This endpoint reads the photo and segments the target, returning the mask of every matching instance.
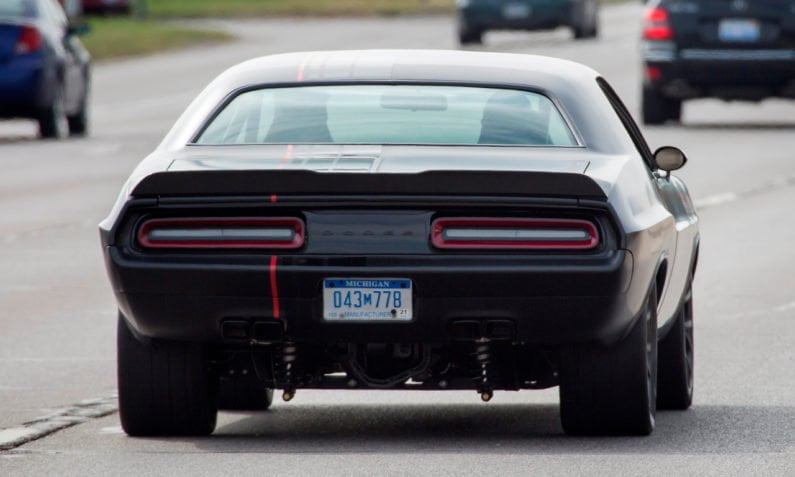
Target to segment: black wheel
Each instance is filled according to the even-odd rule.
[[[482,44],[484,31],[471,26],[464,19],[459,17],[457,24],[457,32],[460,45],[475,44]]]
[[[657,91],[648,87],[644,87],[642,94],[642,115],[644,123],[650,125],[657,125],[662,124],[669,120],[679,122],[681,119],[682,101],[677,99],[667,98]]]
[[[685,410],[691,406],[693,395],[694,343],[693,316],[692,285],[687,290],[687,294],[673,326],[665,337],[659,343],[659,360],[657,406],[660,409]]]
[[[598,3],[594,1],[592,2],[584,2],[579,16],[579,20],[572,27],[573,35],[576,40],[596,38],[598,35]]]
[[[267,387],[254,375],[247,376],[233,378],[225,377],[221,377],[220,383],[219,402],[219,408],[226,410],[263,411],[271,406],[273,399],[273,389]]]
[[[654,429],[656,405],[657,351],[656,317],[657,307],[656,292],[654,288],[650,293],[643,311],[628,335],[620,342],[610,347],[581,346],[566,350],[562,353],[560,376],[561,420],[565,433],[575,435],[648,435]]]
[[[200,344],[163,341],[140,342],[132,333],[125,319],[120,314],[117,326],[117,366],[120,420],[124,431],[131,436],[189,435],[209,435],[215,428],[218,405],[217,398],[218,378],[209,370],[209,361],[206,350]]]
[[[68,125],[65,109],[63,86],[59,85],[55,90],[51,104],[45,109],[40,112],[38,120],[40,133],[41,138],[49,138],[58,139],[66,136]]]
[[[678,123],[681,122],[682,108],[682,100],[667,98],[667,114],[668,120]]]
[[[88,132],[89,112],[88,97],[88,93],[86,90],[86,94],[81,103],[80,109],[75,115],[67,117],[69,133],[72,136],[85,136]]]

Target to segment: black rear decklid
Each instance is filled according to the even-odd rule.
[[[574,173],[523,171],[431,171],[416,173],[333,173],[302,170],[235,170],[231,171],[184,171],[155,173],[143,179],[133,190],[132,196],[230,196],[255,195],[439,195],[570,197],[585,199],[606,200],[605,193],[594,180],[584,174]]]
[[[669,14],[676,41],[680,48],[700,47],[738,49],[771,48],[795,48],[795,14],[790,0],[700,0],[695,2],[664,1],[661,5]]]

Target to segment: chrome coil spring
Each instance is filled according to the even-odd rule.
[[[297,357],[297,349],[295,343],[289,342],[284,342],[281,348],[281,373],[280,377],[283,383],[284,392],[282,396],[284,401],[289,401],[295,396],[295,386],[294,382],[295,364]]]
[[[473,371],[474,379],[477,383],[478,391],[482,394],[486,393],[490,394],[493,388],[492,380],[493,376],[492,367],[493,361],[491,341],[486,338],[481,338],[474,343],[473,351],[470,354],[473,361]]]

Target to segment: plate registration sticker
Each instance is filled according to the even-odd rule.
[[[367,278],[330,278],[323,281],[323,318],[327,321],[371,321],[376,322],[409,321],[413,319],[412,300],[412,281],[407,279]]]

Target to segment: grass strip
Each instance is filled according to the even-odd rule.
[[[221,42],[229,40],[234,37],[226,33],[189,28],[151,20],[145,21],[139,21],[125,18],[107,17],[90,18],[91,32],[81,39],[95,60],[101,60],[152,53],[170,49],[182,48],[201,43]]]
[[[450,0],[148,0],[147,10],[152,17],[218,17],[263,16],[272,15],[285,16],[289,15],[300,16],[342,16],[346,15],[367,16],[387,16],[413,14],[448,13],[453,11],[454,1]]]

